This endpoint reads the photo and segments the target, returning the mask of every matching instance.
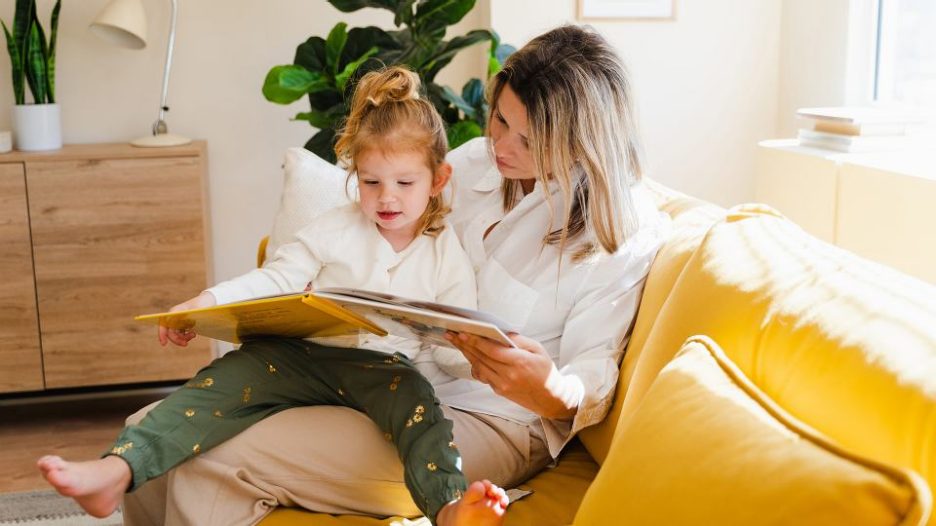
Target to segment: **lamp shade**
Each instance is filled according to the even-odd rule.
[[[105,6],[91,24],[90,29],[103,39],[113,44],[133,49],[141,49],[146,46],[147,30],[146,16],[141,0],[113,0]]]

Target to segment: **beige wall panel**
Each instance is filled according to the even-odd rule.
[[[755,199],[775,208],[808,232],[821,239],[831,243],[835,243],[836,163],[824,157],[803,153],[799,147],[778,147],[772,144],[779,141],[766,141],[758,147],[756,171]]]
[[[925,280],[936,283],[936,212],[936,172],[930,177],[921,177],[904,174],[898,174],[877,168],[844,163],[841,167],[838,206],[838,245],[865,257],[891,266]]]
[[[0,164],[0,248],[0,274],[2,281],[0,288],[0,393],[20,391],[38,390],[43,388],[42,369],[30,237],[23,163]]]

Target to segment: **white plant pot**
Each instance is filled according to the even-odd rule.
[[[12,114],[14,131],[15,146],[18,150],[31,151],[56,150],[62,147],[60,108],[58,104],[27,104],[25,105],[14,105]]]

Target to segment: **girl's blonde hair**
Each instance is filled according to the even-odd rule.
[[[640,148],[629,78],[622,60],[606,41],[592,29],[575,26],[562,26],[537,37],[508,58],[503,68],[490,82],[487,94],[493,116],[498,98],[505,86],[509,86],[525,107],[529,130],[529,145],[538,180],[544,186],[550,178],[557,182],[564,198],[563,225],[562,229],[545,232],[544,243],[558,245],[563,249],[567,240],[577,240],[573,260],[581,260],[596,254],[599,248],[613,254],[639,226],[629,187],[641,178]],[[518,203],[519,181],[503,179],[504,211],[512,209]]]
[[[345,165],[351,178],[357,171],[356,159],[363,151],[375,148],[384,153],[406,151],[423,153],[434,180],[438,169],[445,161],[448,145],[444,122],[429,100],[420,95],[421,84],[418,75],[404,67],[394,66],[367,73],[361,78],[355,89],[350,112],[340,131],[335,147],[335,152],[339,161]],[[443,218],[450,211],[441,193],[430,197],[429,202],[417,225],[417,232],[435,236],[444,229]]]

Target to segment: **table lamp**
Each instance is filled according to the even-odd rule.
[[[93,32],[110,43],[133,49],[143,49],[147,43],[147,27],[146,16],[141,0],[112,0],[100,12],[89,27]],[[171,0],[171,17],[163,79],[161,101],[157,119],[153,126],[152,135],[139,138],[131,141],[132,146],[145,147],[158,147],[177,146],[190,143],[192,139],[168,133],[165,117],[168,111],[167,100],[169,80],[176,28],[177,0]]]

